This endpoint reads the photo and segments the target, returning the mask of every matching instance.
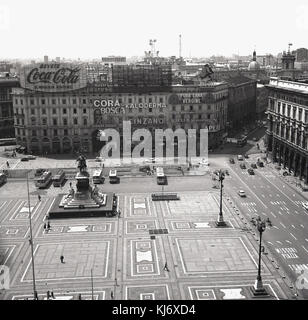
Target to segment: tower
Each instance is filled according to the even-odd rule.
[[[294,69],[295,55],[292,55],[290,48],[292,45],[290,42],[288,45],[288,52],[285,52],[284,50],[282,57],[282,69],[285,70],[292,70]]]
[[[179,58],[181,58],[182,54],[182,44],[181,39],[182,41],[181,37],[181,33],[179,36]]]

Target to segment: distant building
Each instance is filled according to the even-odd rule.
[[[46,54],[44,57],[44,63],[47,64],[48,62],[48,56]]]
[[[12,87],[19,87],[19,80],[16,78],[4,77],[6,78],[0,78],[0,138],[8,138],[15,137],[14,122],[13,106],[12,99]]]
[[[294,175],[299,177],[304,180],[307,185],[308,181],[308,149],[307,145],[308,135],[308,84],[297,82],[273,78],[267,86],[269,90],[269,98],[267,114],[268,119],[267,138],[267,147],[271,155],[273,162],[277,162],[285,168],[288,168],[290,172],[293,171]]]
[[[260,65],[257,61],[256,55],[256,51],[254,49],[253,56],[253,60],[249,63],[248,68],[249,71],[256,71],[260,69]]]
[[[308,49],[304,48],[300,48],[296,50],[295,53],[296,62],[308,62]]]
[[[126,57],[120,56],[110,56],[106,57],[102,57],[102,63],[107,66],[110,67],[113,65],[125,65],[127,64]]]

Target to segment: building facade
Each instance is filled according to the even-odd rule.
[[[267,114],[268,124],[267,133],[268,151],[271,152],[273,161],[293,172],[295,176],[298,176],[308,184],[308,148],[307,144],[308,136],[308,84],[297,82],[282,80],[277,78],[271,80],[268,86],[269,92],[269,98]]]
[[[130,121],[133,131],[140,128],[146,128],[152,132],[156,129],[165,129],[169,128],[174,130],[178,128],[199,130],[206,127],[209,131],[209,147],[217,147],[225,137],[226,129],[228,97],[228,84],[215,82],[184,86],[161,85],[153,83],[153,78],[149,80],[150,87],[144,83],[140,86],[124,82],[118,82],[112,86],[107,86],[101,83],[88,83],[87,78],[78,67],[46,64],[36,66],[31,66],[25,70],[21,78],[21,88],[16,88],[13,93],[13,102],[15,118],[15,131],[17,143],[26,147],[28,151],[36,154],[86,152],[90,153],[97,152],[101,149],[103,142],[98,139],[99,130],[110,129],[117,129],[123,138],[123,121]],[[156,77],[160,82],[161,76]]]
[[[12,100],[12,87],[19,87],[19,80],[16,78],[5,77],[7,78],[0,78],[0,138],[11,138],[15,136],[14,123],[13,105]]]

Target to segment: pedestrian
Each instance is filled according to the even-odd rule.
[[[44,230],[46,230],[46,223],[44,223]]]
[[[82,297],[80,293],[78,296],[78,300],[82,300]]]
[[[112,290],[111,293],[111,299],[114,299],[114,294]]]
[[[64,256],[62,255],[61,254],[60,259],[61,263],[64,263]]]
[[[8,161],[5,163],[7,164],[7,168],[11,167],[10,166]]]
[[[39,193],[38,196],[38,201],[41,201],[41,197]]]
[[[72,187],[72,182],[69,183],[70,187],[71,189]]]
[[[119,208],[118,215],[119,219],[121,215],[121,210]]]
[[[47,225],[47,229],[50,230],[51,228],[49,221],[48,221]]]
[[[50,296],[50,291],[48,289],[47,294],[47,300],[49,300]]]
[[[166,262],[163,269],[164,270],[169,272],[170,271],[168,267],[167,262]]]
[[[51,290],[50,295],[54,300],[55,298],[53,291],[52,292]]]

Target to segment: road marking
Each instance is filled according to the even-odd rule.
[[[290,235],[296,240],[298,239],[290,232]]]
[[[295,264],[291,265],[288,265],[292,271],[296,271],[294,272],[299,273],[303,270],[307,270],[308,268],[308,264]]]
[[[273,228],[275,228],[279,230],[280,229],[276,226],[273,226]]]
[[[288,240],[285,240],[287,243],[292,244],[292,242]]]
[[[283,248],[275,249],[277,253],[278,252],[284,259],[294,259],[298,258],[298,255],[296,254],[297,250],[295,248],[291,248],[287,247],[288,248]]]
[[[281,245],[282,245],[282,242],[280,241],[275,241],[278,243]]]
[[[279,191],[283,194],[292,202],[294,202],[288,195],[277,188],[267,177],[263,175],[264,178],[272,185]],[[296,203],[295,204],[298,206]]]
[[[286,227],[281,221],[280,223],[285,229]]]
[[[262,194],[261,196],[264,198],[266,197]]]
[[[276,216],[273,212],[269,212],[275,217],[276,219]]]
[[[308,239],[304,238],[306,239],[304,240],[308,242]]]
[[[308,251],[302,244],[302,248],[308,253]]]
[[[230,170],[233,170],[234,174],[237,175],[237,176],[242,183],[246,185],[249,190],[250,190],[252,194],[254,194],[254,195],[266,209],[268,208],[256,194],[253,193],[251,189],[240,177],[233,169]]]
[[[269,197],[272,197],[271,193],[270,195],[269,193]]]
[[[304,228],[304,225],[303,224],[299,225],[303,228]]]
[[[270,244],[273,245],[273,243],[269,241],[266,241]]]
[[[292,223],[292,226],[295,230],[295,227]]]

